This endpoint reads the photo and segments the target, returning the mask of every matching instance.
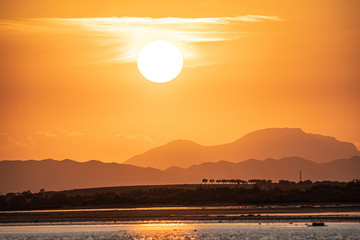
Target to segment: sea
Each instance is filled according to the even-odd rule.
[[[247,217],[229,214],[218,216],[210,216],[210,220],[182,220],[108,221],[50,222],[15,223],[0,223],[0,240],[11,239],[38,240],[57,239],[76,240],[121,239],[126,240],[131,239],[148,240],[161,239],[207,239],[211,240],[244,239],[248,240],[255,239],[269,240],[296,239],[360,239],[360,211],[340,212],[317,212],[319,211],[300,213],[281,213],[275,211],[266,215],[260,217]],[[108,211],[151,211],[174,210],[219,209],[231,209],[244,208],[247,206],[221,206],[219,207],[161,207],[139,208],[107,209],[82,209],[52,210],[12,211],[2,213],[21,213],[32,212],[46,214],[60,212],[94,211],[100,213]],[[313,226],[313,223],[324,223],[324,226]],[[280,210],[283,206],[277,206]],[[293,208],[300,208],[298,205]]]
[[[325,226],[314,226],[310,223],[295,222],[283,223],[244,223],[228,221],[227,222],[211,221],[133,221],[120,223],[112,222],[103,223],[91,222],[80,222],[44,223],[12,224],[2,224],[0,227],[0,239],[20,239],[33,240],[37,239],[41,240],[54,239],[78,240],[122,239],[126,240],[131,239],[208,239],[214,240],[237,239],[260,239],[267,240],[272,239],[276,240],[289,239],[360,239],[360,222],[337,222],[325,223]]]

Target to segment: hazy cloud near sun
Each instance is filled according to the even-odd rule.
[[[170,41],[175,44],[181,50],[186,66],[196,65],[200,62],[206,64],[205,59],[199,59],[196,48],[192,45],[202,43],[230,41],[249,36],[254,33],[246,31],[243,27],[256,22],[273,21],[281,21],[281,17],[275,16],[251,15],[243,15],[245,16],[225,17],[199,18],[177,18],[173,17],[163,18],[134,17],[92,18],[43,18],[20,20],[4,20],[0,22],[0,30],[28,34],[62,35],[76,37],[87,36],[86,41],[92,41],[94,45],[102,47],[102,51],[106,50],[109,54],[102,58],[98,58],[93,61],[87,61],[79,62],[79,64],[92,64],[114,62],[112,63],[131,62],[136,62],[136,57],[143,46],[150,41],[161,39]]]
[[[147,150],[155,146],[155,141],[147,135],[140,133],[131,135],[127,134],[114,134],[105,136],[101,136],[88,131],[68,131],[61,129],[38,132],[31,135],[24,139],[16,139],[5,133],[0,133],[0,154],[3,159],[27,159],[34,158],[38,159],[53,158],[59,158],[64,159],[68,158],[81,161],[84,161],[93,159],[105,161],[114,161],[121,162],[126,160],[134,155]],[[84,158],[84,154],[78,155],[78,151],[86,153]]]

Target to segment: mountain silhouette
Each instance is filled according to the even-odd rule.
[[[276,159],[293,156],[297,156],[320,163],[342,158],[349,158],[360,154],[354,144],[347,142],[342,142],[332,137],[315,134],[307,133],[298,128],[271,128],[252,132],[237,140],[231,143],[214,146],[205,146],[186,140],[177,140],[135,156],[123,163],[144,167],[152,167],[160,169],[165,169],[173,166],[184,167],[189,167],[195,164],[200,164],[204,162],[215,162],[223,160],[231,162],[237,162],[244,161],[251,158],[259,159],[272,158]]]
[[[162,176],[162,171],[151,168],[143,168],[125,164],[109,163],[105,163],[98,161],[78,162],[71,160],[58,161],[50,159],[39,161],[32,160],[26,161],[0,161],[0,191],[2,194],[6,192],[12,191],[16,192],[28,189],[32,191],[37,191],[42,188],[49,190],[58,190],[78,188],[82,188],[99,187],[117,185],[131,185],[144,184],[150,179],[152,184],[161,184],[164,179],[155,179]]]
[[[251,179],[270,179],[276,181],[283,179],[294,181],[299,181],[299,171],[302,170],[302,180],[308,179],[314,181],[332,180],[343,181],[348,181],[360,177],[360,156],[355,156],[349,159],[345,159],[337,160],[325,163],[318,163],[295,156],[284,158],[278,160],[270,158],[261,161],[253,159],[237,163],[233,163],[224,161],[199,164],[186,169],[177,169],[177,177],[182,176],[191,176],[192,179],[196,176],[201,176],[205,178],[228,179],[236,179],[238,178],[246,180]],[[173,171],[171,175],[176,176]],[[200,178],[196,180],[200,181]]]
[[[355,156],[348,159],[341,159],[325,163],[318,163],[298,157],[291,157],[283,158],[278,160],[270,158],[263,160],[258,160],[252,159],[236,163],[225,161],[203,163],[186,168],[172,167],[165,170],[160,170],[152,168],[144,168],[125,164],[111,163],[103,163],[99,161],[79,162],[68,160],[58,161],[49,159],[40,161],[28,160],[30,161],[0,161],[0,189],[1,195],[10,192],[18,192],[29,190],[36,192],[43,188],[47,190],[64,190],[80,188],[108,187],[113,186],[144,185],[175,184],[186,184],[201,183],[202,178],[213,179],[240,179],[244,180],[253,179],[270,179],[274,181],[282,179],[294,181],[298,181],[299,177],[299,171],[301,170],[303,174],[303,180],[309,179],[313,181],[331,180],[335,181],[350,181],[356,178],[360,178],[360,156]]]

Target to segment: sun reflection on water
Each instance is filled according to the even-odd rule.
[[[197,230],[190,224],[187,224],[179,222],[157,221],[152,221],[154,222],[141,224],[134,226],[128,231],[131,232],[131,236],[135,239],[190,239],[194,239],[194,234]]]

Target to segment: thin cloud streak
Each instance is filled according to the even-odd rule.
[[[86,18],[37,18],[14,21],[4,20],[0,21],[0,31],[17,31],[29,34],[69,34],[74,37],[79,36],[87,36],[87,40],[100,47],[103,48],[103,53],[108,53],[106,58],[101,58],[97,60],[86,62],[81,62],[76,65],[119,63],[127,63],[136,62],[136,57],[144,45],[152,41],[161,39],[169,41],[175,44],[183,54],[184,61],[188,64],[183,66],[194,66],[198,65],[200,60],[198,55],[192,46],[193,43],[223,42],[251,36],[253,33],[247,32],[240,26],[252,24],[254,22],[277,21],[282,21],[281,17],[275,16],[253,15],[243,15],[245,16],[225,17],[199,18],[177,18],[173,17],[161,18],[138,17]],[[201,65],[206,64],[206,59],[201,58]]]
[[[102,63],[117,62],[123,62],[127,61],[128,62],[132,62],[136,60],[136,56],[126,56],[122,57],[119,57],[108,59],[99,60],[90,62],[88,62],[80,64],[78,65],[83,65],[98,64]]]
[[[272,21],[282,21],[281,17],[275,16],[251,15],[243,15],[245,16],[227,17],[199,18],[181,18],[169,17],[165,18],[135,17],[123,17],[119,18],[115,17],[109,18],[43,18],[41,19],[49,20],[71,22],[80,22],[82,21],[95,24],[108,24],[112,25],[121,24],[138,24],[142,25],[151,24],[190,24],[194,23],[217,24],[227,24],[239,22],[258,22],[271,20]]]
[[[14,21],[8,20],[0,20],[0,29],[16,29],[22,31],[30,31],[69,32],[73,31],[79,33],[79,27],[90,32],[109,32],[114,34],[137,32],[140,30],[149,29],[165,29],[168,27],[176,32],[186,31],[190,33],[212,34],[216,33],[223,34],[229,33],[226,31],[222,31],[221,27],[228,25],[242,24],[252,22],[275,21],[282,21],[281,17],[275,16],[251,15],[243,15],[245,16],[225,17],[203,18],[178,18],[170,17],[166,18],[132,17],[123,17],[119,18],[115,17],[109,18],[37,18]],[[237,32],[230,32],[231,35]],[[139,28],[141,29],[134,29],[134,27]],[[222,39],[220,36],[218,39]]]

